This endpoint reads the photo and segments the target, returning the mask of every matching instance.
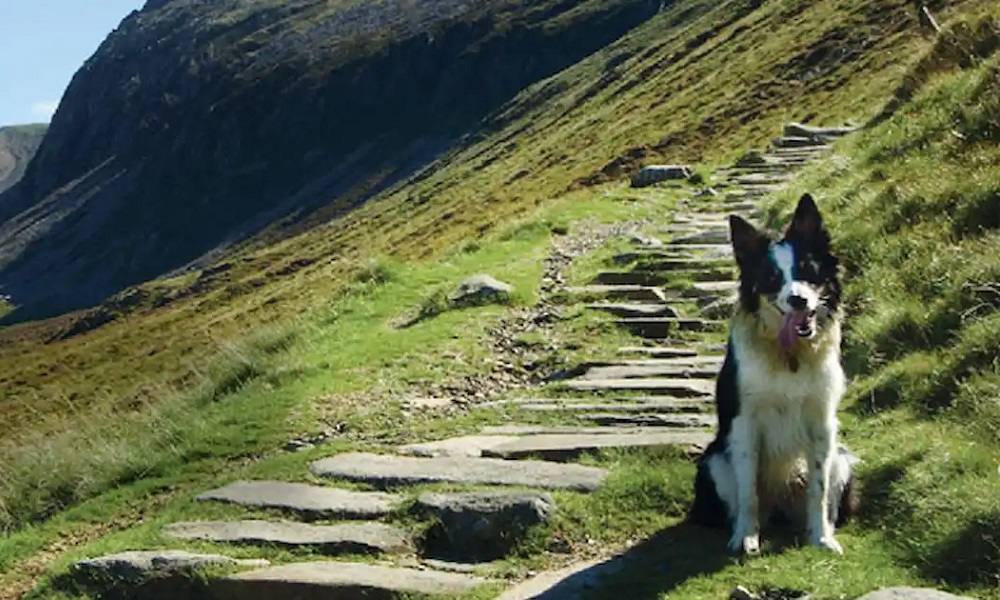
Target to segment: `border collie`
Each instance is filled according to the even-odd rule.
[[[839,306],[841,291],[837,258],[831,253],[829,236],[813,198],[807,194],[801,197],[783,240],[775,241],[738,216],[730,216],[731,241],[740,273],[739,304],[732,319],[726,355],[716,385],[717,435],[699,460],[691,518],[707,526],[731,526],[730,550],[750,554],[760,552],[760,523],[782,518],[806,527],[810,544],[843,553],[833,530],[857,510],[853,466],[859,460],[837,442],[838,424],[836,412],[846,386],[840,359],[841,332]]]

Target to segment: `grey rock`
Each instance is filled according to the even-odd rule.
[[[587,308],[594,310],[602,310],[619,317],[656,316],[665,317],[675,317],[679,316],[676,310],[670,306],[664,303],[614,303],[606,302],[604,303],[596,303],[588,305]]]
[[[502,303],[508,301],[513,288],[510,284],[498,280],[489,275],[483,274],[478,274],[467,278],[460,282],[455,290],[449,297],[449,301],[455,305],[472,305],[496,302]]]
[[[412,444],[401,446],[398,450],[401,454],[426,457],[456,456],[465,457],[480,457],[484,449],[500,445],[517,439],[513,436],[501,435],[474,435],[472,436],[465,436],[430,442]]]
[[[322,525],[312,525],[303,523],[254,520],[244,520],[229,522],[213,521],[176,523],[165,526],[165,533],[173,538],[192,539],[241,544],[270,544],[286,547],[313,547],[325,554],[355,553],[360,554],[372,554],[404,552],[410,548],[409,537],[405,532],[381,523]]]
[[[413,509],[420,516],[434,518],[437,522],[429,529],[425,542],[425,550],[435,556],[460,558],[464,561],[488,561],[502,557],[534,526],[547,522],[555,512],[555,502],[549,494],[526,492],[468,492],[464,493],[427,493],[420,496]]]
[[[666,395],[681,397],[703,397],[713,395],[715,384],[710,380],[693,379],[663,378],[618,378],[614,379],[601,379],[585,380],[581,379],[569,381],[564,384],[572,389],[592,391],[643,391]]]
[[[533,403],[517,405],[518,410],[534,412],[606,412],[672,414],[687,414],[701,412],[711,406],[708,399],[682,399],[666,397],[660,398],[641,398],[631,401],[631,399],[614,402],[594,402],[592,397],[589,401],[574,400],[566,401],[541,399]]]
[[[693,172],[690,166],[686,165],[649,165],[642,168],[634,174],[631,180],[631,186],[635,188],[644,187],[665,181],[687,179]]]
[[[612,412],[581,415],[581,419],[606,426],[662,427],[669,428],[697,428],[710,427],[718,424],[715,416],[707,414],[651,414],[647,412],[636,414],[617,412]]]
[[[879,590],[862,596],[857,600],[974,600],[970,597],[960,596],[929,588],[895,587]]]
[[[670,241],[670,245],[721,245],[729,242],[729,233],[727,229],[718,228],[682,234],[675,237]]]
[[[457,595],[466,593],[490,581],[484,579],[462,574],[381,566],[351,562],[318,561],[287,564],[238,574],[212,582],[212,591],[218,600],[237,598],[241,600],[272,600],[279,598],[302,600],[324,600],[330,598],[341,600],[394,600],[402,595]]]
[[[706,364],[657,364],[635,365],[614,365],[594,367],[587,370],[579,379],[606,379],[629,378],[658,377],[687,378],[713,378],[719,373],[720,363],[708,363]]]
[[[310,518],[330,519],[335,518],[376,518],[386,515],[401,501],[400,497],[378,492],[360,492],[307,484],[273,481],[237,481],[221,488],[203,493],[195,499],[203,501],[222,501],[250,507],[271,508],[284,510]]]
[[[630,243],[641,246],[662,246],[663,242],[658,238],[642,233],[635,233],[630,239]]]
[[[707,432],[672,430],[670,431],[644,431],[636,433],[614,434],[559,434],[526,436],[514,442],[484,451],[484,455],[512,459],[536,456],[552,460],[567,460],[583,454],[611,448],[635,448],[655,446],[673,446],[692,451],[704,448],[712,440],[712,435]]]
[[[310,469],[315,475],[364,482],[381,487],[439,482],[470,483],[488,485],[509,485],[582,491],[592,491],[603,485],[608,473],[603,469],[580,465],[568,465],[542,461],[509,461],[485,458],[447,457],[424,458],[392,456],[361,453],[345,453],[311,463]]]
[[[785,125],[783,129],[783,135],[787,137],[798,137],[811,138],[823,141],[844,136],[855,131],[855,127],[817,127],[793,122]]]
[[[254,560],[238,559],[216,554],[200,554],[175,550],[131,551],[82,560],[74,564],[70,571],[71,576],[79,585],[100,595],[121,594],[124,590],[142,586],[145,597],[161,598],[184,597],[197,585],[193,577],[195,573],[208,567],[227,566],[262,567],[271,564],[265,560]]]
[[[569,288],[566,292],[573,294],[611,299],[624,300],[663,302],[667,299],[664,293],[659,287],[636,285],[587,285],[582,287]]]
[[[665,346],[640,346],[638,347],[623,347],[618,349],[618,353],[623,354],[638,354],[656,357],[689,357],[697,355],[698,351],[694,348],[667,347]]]

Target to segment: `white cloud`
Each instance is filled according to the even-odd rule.
[[[35,116],[43,118],[47,121],[51,119],[58,106],[59,102],[57,101],[41,101],[39,102],[35,102],[31,107],[31,111]]]

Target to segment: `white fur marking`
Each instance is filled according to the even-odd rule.
[[[806,283],[794,280],[793,269],[795,262],[795,255],[793,247],[786,243],[773,245],[771,252],[772,259],[776,267],[781,271],[783,278],[783,285],[778,297],[778,305],[783,312],[787,312],[792,309],[787,299],[791,296],[798,296],[806,300],[808,310],[812,311],[816,310],[819,304],[819,296],[813,288]]]

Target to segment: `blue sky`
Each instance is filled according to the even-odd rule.
[[[14,124],[48,121],[73,75],[87,58],[91,56],[110,31],[114,29],[126,15],[142,6],[145,0],[0,0],[0,126]]]

